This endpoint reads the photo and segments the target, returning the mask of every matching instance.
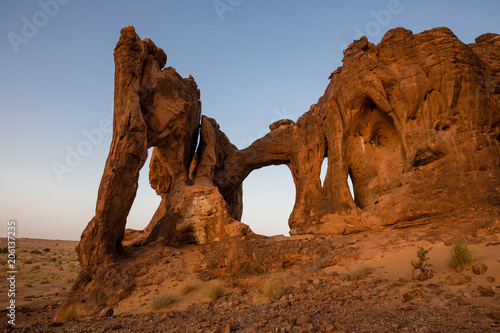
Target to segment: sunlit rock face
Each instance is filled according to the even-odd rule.
[[[425,223],[426,219],[442,214],[485,210],[498,212],[500,199],[500,35],[488,34],[478,37],[475,44],[465,45],[448,28],[438,28],[413,35],[409,30],[398,28],[388,32],[377,46],[363,38],[350,45],[344,53],[343,65],[334,72],[324,95],[312,110],[317,110],[327,142],[328,172],[318,203],[300,223],[290,219],[290,225],[304,233],[337,231],[346,232],[391,225],[399,227],[415,223]],[[346,179],[349,174],[354,184],[355,206],[346,192]]]
[[[242,182],[251,171],[269,165],[286,164],[291,171],[296,188],[296,202],[289,220],[291,234],[320,233],[346,233],[393,225],[398,227],[414,223],[425,223],[426,218],[458,211],[497,210],[500,205],[499,184],[500,109],[499,102],[500,37],[494,33],[480,36],[473,45],[464,45],[448,28],[438,28],[418,34],[399,28],[389,31],[378,45],[370,44],[365,37],[352,43],[344,52],[343,66],[333,72],[324,95],[298,121],[280,120],[270,125],[270,132],[244,149],[238,150],[220,129],[215,120],[201,115],[200,93],[193,78],[184,79],[171,67],[163,69],[167,55],[150,40],[140,40],[132,26],[124,29],[115,51],[115,109],[113,142],[99,191],[96,214],[83,234],[79,250],[83,266],[91,266],[90,253],[96,262],[105,261],[120,252],[127,215],[135,195],[138,173],[146,158],[148,148],[154,146],[150,169],[150,183],[163,200],[145,231],[147,242],[162,240],[166,245],[186,241],[203,244],[252,233],[248,227],[239,222],[242,212]],[[326,180],[321,185],[320,174],[324,158],[329,158]],[[347,185],[348,175],[353,180],[354,201]]]
[[[290,259],[283,246],[270,246],[239,221],[242,214],[242,182],[252,170],[271,165],[286,164],[291,171],[296,189],[295,205],[289,220],[290,234],[342,234],[387,227],[398,228],[440,220],[457,223],[474,217],[486,221],[498,220],[500,214],[500,35],[484,34],[469,46],[463,43],[447,28],[438,28],[417,34],[401,28],[389,31],[377,46],[364,37],[352,43],[344,52],[343,65],[332,73],[324,95],[297,121],[284,119],[270,125],[270,132],[241,151],[232,144],[214,119],[201,115],[200,93],[193,78],[183,78],[171,67],[165,68],[167,55],[149,39],[140,40],[133,27],[125,27],[115,50],[115,98],[112,142],[99,189],[95,215],[82,234],[77,250],[82,270],[67,299],[59,309],[55,320],[61,320],[64,310],[77,303],[85,315],[121,301],[136,285],[136,279],[148,273],[150,266],[173,251],[169,246],[184,242],[207,244],[228,240],[229,247],[222,254],[234,268],[253,257],[244,249],[259,248],[258,258],[278,258],[285,262]],[[126,219],[136,194],[139,172],[145,163],[149,147],[154,147],[150,165],[150,183],[162,200],[149,225],[143,231],[125,232]],[[324,158],[329,160],[325,181],[319,179]],[[206,262],[207,267],[218,267],[221,256],[213,256],[214,262]],[[354,189],[354,200],[346,182],[350,175]],[[264,271],[268,268],[254,266],[247,269]],[[289,254],[300,253],[302,248],[291,249]],[[127,235],[129,247],[122,244]],[[260,261],[270,267],[275,263]],[[219,247],[214,243],[206,249]]]
[[[145,242],[160,240],[167,245],[175,244],[181,241],[189,241],[201,244],[222,240],[233,236],[251,234],[250,229],[239,221],[242,209],[241,182],[235,185],[222,196],[217,187],[221,174],[222,164],[225,156],[236,149],[219,129],[215,120],[201,116],[200,93],[193,78],[184,79],[171,67],[163,69],[166,63],[166,54],[149,39],[140,40],[132,26],[122,29],[120,39],[115,49],[115,95],[113,139],[98,193],[96,214],[83,233],[78,249],[80,262],[84,268],[93,271],[103,263],[111,262],[121,253],[127,216],[136,194],[139,172],[147,159],[147,149],[154,146],[151,164],[151,183],[163,200],[153,219],[146,229],[148,236]]]

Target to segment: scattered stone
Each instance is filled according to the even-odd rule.
[[[400,311],[406,311],[404,312],[408,311],[413,310],[413,307],[412,306],[408,304],[404,304],[404,305],[399,306],[397,310]]]
[[[104,308],[99,314],[100,317],[108,317],[112,316],[114,312],[113,308],[107,307],[109,308]]]
[[[426,287],[430,289],[438,289],[441,287],[437,284],[431,283],[426,286]]]
[[[386,333],[396,333],[396,328],[391,325],[387,325],[386,329]]]
[[[448,284],[453,286],[466,284],[471,282],[471,277],[468,276],[463,274],[458,274],[456,275],[450,276],[446,278],[446,281]]]
[[[44,248],[43,251],[46,252],[50,252],[50,248]]]
[[[413,272],[413,280],[419,280],[423,277],[422,276],[423,273],[421,269],[415,269]]]
[[[495,277],[491,276],[489,276],[485,279],[489,282],[492,283],[496,281]]]
[[[32,254],[41,254],[43,253],[38,250],[33,250],[29,252]]]
[[[310,320],[311,320],[309,316],[305,315],[301,315],[296,321],[296,325],[302,326],[303,325],[310,322]]]
[[[336,330],[336,326],[334,324],[330,324],[325,327],[325,332],[330,333],[335,331]]]
[[[494,297],[495,295],[495,294],[494,290],[490,287],[484,287],[480,285],[479,284],[477,288],[481,295],[481,296],[486,297]]]
[[[449,300],[454,298],[455,296],[454,294],[448,293],[447,294],[443,294],[443,298]]]
[[[423,295],[420,289],[416,289],[408,292],[403,295],[403,301],[406,302],[416,299],[422,299],[423,297]]]
[[[301,328],[307,332],[313,332],[314,326],[312,323],[306,323],[302,325]]]
[[[472,266],[472,270],[474,274],[481,275],[485,273],[487,271],[488,267],[486,264],[482,263],[477,263]]]
[[[500,321],[500,311],[493,311],[489,313],[489,316],[496,321]]]

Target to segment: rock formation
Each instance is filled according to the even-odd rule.
[[[270,125],[270,132],[245,149],[238,150],[223,133],[214,119],[201,115],[200,93],[193,78],[182,79],[171,67],[163,69],[167,55],[150,40],[140,40],[132,27],[123,28],[115,52],[115,97],[113,139],[98,193],[96,214],[83,233],[77,250],[82,270],[63,309],[73,303],[81,302],[84,313],[89,314],[119,301],[134,286],[134,278],[144,273],[120,268],[120,261],[138,257],[134,247],[123,249],[126,219],[136,193],[139,172],[146,160],[148,148],[154,147],[150,167],[150,182],[162,200],[150,223],[132,243],[142,254],[150,247],[157,257],[162,255],[158,247],[188,242],[207,244],[239,236],[252,235],[250,229],[239,221],[242,213],[242,182],[251,171],[269,165],[286,164],[291,171],[296,187],[296,201],[289,222],[292,234],[344,234],[382,227],[402,227],[424,223],[438,216],[482,211],[482,216],[498,216],[500,212],[500,35],[484,34],[469,46],[463,43],[447,28],[438,28],[417,34],[401,28],[389,31],[377,46],[363,37],[351,44],[344,52],[343,66],[333,72],[324,95],[297,121],[281,120]],[[251,258],[238,244],[229,254],[228,262],[237,261],[236,257]],[[320,180],[321,164],[328,157],[328,168],[324,184]],[[348,176],[352,178],[355,200],[351,196],[347,182]],[[105,279],[109,290],[99,285],[101,279]],[[112,289],[120,285],[120,296]],[[288,261],[279,254],[279,261]]]
[[[398,28],[388,32],[377,47],[364,38],[351,44],[344,54],[343,65],[334,72],[324,95],[309,112],[321,115],[309,119],[320,123],[322,131],[314,132],[325,136],[328,170],[323,190],[314,189],[308,200],[315,199],[316,205],[304,214],[294,214],[303,208],[296,206],[289,222],[292,229],[299,233],[314,233],[349,232],[388,225],[401,226],[417,223],[430,216],[460,211],[490,209],[498,211],[500,204],[499,180],[500,152],[499,66],[500,36],[489,33],[478,38],[475,44],[465,45],[447,28],[438,28],[415,35],[409,30]],[[348,174],[353,179],[355,204],[348,194],[346,181]],[[317,177],[317,170],[311,167],[310,177]]]
[[[499,137],[500,133],[499,90],[499,52],[500,37],[495,34],[486,34],[478,38],[475,44],[465,45],[447,28],[438,28],[415,35],[409,30],[398,28],[388,32],[378,46],[369,43],[365,37],[351,44],[345,52],[342,66],[334,72],[323,97],[295,122],[288,120],[280,120],[271,125],[269,133],[244,150],[227,149],[216,185],[225,198],[233,193],[251,171],[269,165],[285,164],[290,168],[296,187],[296,202],[289,221],[291,234],[326,233],[346,233],[387,226],[402,226],[423,223],[427,217],[463,210],[497,209],[500,205],[499,182]],[[324,158],[328,158],[328,171],[323,187],[319,177]],[[347,183],[350,174],[354,187],[355,201],[351,196]],[[152,172],[152,180],[158,177]]]
[[[197,144],[201,112],[200,93],[193,78],[183,79],[170,67],[162,70],[166,62],[166,54],[149,39],[141,41],[132,27],[122,28],[121,37],[115,49],[115,95],[113,139],[98,193],[96,214],[83,233],[77,250],[83,268],[92,271],[101,264],[112,260],[121,252],[127,215],[135,197],[139,172],[147,157],[147,148],[155,147],[151,164],[151,182],[163,200],[152,223],[146,229],[149,233],[148,242],[161,238],[165,244],[172,244],[185,239],[194,241],[201,244],[251,232],[248,228],[231,217],[230,211],[237,220],[241,217],[241,185],[223,199],[214,186],[214,178],[219,166],[224,149],[235,149],[213,119],[204,117],[201,123],[201,143],[197,151]]]
[[[287,164],[291,170],[296,186],[296,203],[289,221],[292,234],[323,233],[346,233],[392,225],[399,227],[425,222],[425,218],[451,212],[487,209],[498,211],[500,204],[499,182],[500,146],[499,72],[500,36],[489,33],[478,38],[475,44],[465,45],[447,28],[438,28],[415,35],[409,30],[398,28],[388,32],[378,46],[372,44],[364,37],[350,45],[344,54],[343,65],[330,75],[331,80],[322,98],[295,123],[282,121],[271,126],[271,132],[244,150],[237,152],[235,162],[230,160],[228,169],[236,179],[244,178],[252,169],[268,164]],[[328,157],[328,171],[322,188],[319,181],[320,167],[324,157]],[[350,196],[347,183],[350,174],[354,187],[355,202]]]
[[[499,37],[489,36],[498,44],[479,42],[471,47],[464,44],[448,29],[440,28],[414,35],[408,30],[398,28],[387,33],[377,47],[363,39],[354,43],[346,50],[343,67],[334,72],[325,96],[333,95],[329,102],[325,98],[323,107],[330,110],[330,117],[343,123],[343,130],[329,135],[327,142],[340,142],[344,150],[338,155],[330,149],[329,161],[341,159],[343,175],[327,174],[326,185],[341,181],[348,171],[352,177],[357,207],[362,210],[361,225],[364,216],[375,217],[377,225],[407,225],[429,216],[462,210],[498,209],[500,205],[499,180],[499,139],[500,102],[498,62],[484,61],[472,51],[477,47],[487,54],[499,54]],[[340,220],[327,214],[324,224]],[[362,84],[353,84],[359,79]]]

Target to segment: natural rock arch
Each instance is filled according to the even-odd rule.
[[[183,79],[171,67],[163,69],[167,56],[148,39],[141,41],[131,26],[124,30],[115,50],[115,107],[113,140],[99,192],[96,215],[84,232],[78,250],[83,267],[91,267],[120,253],[126,218],[136,192],[138,172],[145,160],[148,147],[154,146],[150,167],[150,183],[163,200],[145,231],[146,237],[142,242],[161,240],[166,244],[190,241],[202,244],[251,233],[250,228],[239,222],[242,212],[242,182],[251,171],[269,165],[288,165],[296,187],[296,202],[289,220],[291,233],[345,233],[439,213],[432,203],[419,199],[420,187],[427,187],[439,176],[442,183],[459,193],[468,187],[465,183],[459,186],[449,174],[450,167],[460,173],[466,161],[468,171],[474,158],[481,159],[482,169],[498,171],[498,92],[495,87],[498,67],[489,54],[497,52],[490,43],[499,36],[489,35],[470,47],[465,46],[448,29],[440,28],[416,35],[401,28],[389,31],[377,47],[364,38],[354,42],[345,52],[344,65],[334,72],[323,97],[296,121],[280,120],[270,125],[271,132],[240,151],[231,143],[214,119],[201,115],[199,92],[193,78]],[[458,195],[453,202],[444,199],[440,212],[468,206]],[[397,219],[379,219],[394,203],[395,197],[409,199],[398,202]],[[320,179],[321,165],[325,157],[329,159],[327,175],[323,185]],[[470,150],[464,143],[465,137],[480,142],[481,149]],[[499,196],[482,195],[473,201],[496,203]],[[347,184],[348,175],[352,176],[357,206],[352,199]],[[445,50],[428,41],[437,38],[449,48]],[[437,63],[433,55],[446,52]],[[467,155],[452,153],[467,150]],[[444,196],[437,190],[436,199]],[[477,76],[483,77],[479,87]],[[487,67],[483,61],[491,61]]]
[[[477,38],[474,44],[465,45],[447,28],[438,28],[417,34],[402,28],[389,31],[377,46],[368,42],[365,36],[351,44],[344,52],[343,66],[332,73],[324,95],[298,121],[280,120],[270,125],[270,132],[244,149],[238,150],[223,133],[214,119],[201,115],[200,94],[193,78],[184,79],[171,67],[163,69],[167,55],[150,40],[140,40],[133,27],[123,28],[115,52],[115,98],[112,143],[99,189],[95,215],[84,231],[77,249],[82,270],[69,296],[55,318],[60,318],[62,311],[73,303],[80,302],[85,313],[93,313],[97,307],[119,301],[134,284],[134,272],[120,270],[119,259],[122,253],[126,219],[136,193],[139,172],[146,160],[148,147],[154,147],[150,168],[150,183],[163,200],[150,223],[131,245],[174,245],[184,240],[204,244],[253,234],[247,226],[238,221],[242,213],[241,183],[251,171],[269,165],[286,164],[291,171],[296,188],[296,202],[289,220],[290,234],[344,234],[368,229],[427,223],[428,217],[473,212],[481,210],[500,215],[500,56],[500,35],[486,34]],[[349,173],[353,178],[358,206],[351,197],[347,183]],[[327,174],[322,187],[320,178],[321,164],[326,156],[328,160]],[[99,297],[87,302],[86,293],[98,293]],[[97,281],[105,281],[111,286],[104,291]],[[111,293],[116,283],[122,287],[121,293]],[[133,248],[127,254],[135,258]]]

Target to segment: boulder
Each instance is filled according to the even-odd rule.
[[[488,267],[486,264],[482,263],[477,263],[472,266],[472,270],[474,274],[481,275],[485,273],[488,269]]]
[[[459,285],[466,284],[471,282],[471,277],[463,274],[455,274],[457,275],[450,276],[446,278],[446,282],[450,285],[454,286]]]
[[[479,284],[477,288],[482,297],[493,297],[495,296],[495,292],[494,292],[493,288],[489,287],[484,287],[480,285]]]
[[[423,297],[423,295],[420,289],[416,289],[405,293],[404,295],[403,293],[403,301],[406,302],[417,299],[422,299]]]

